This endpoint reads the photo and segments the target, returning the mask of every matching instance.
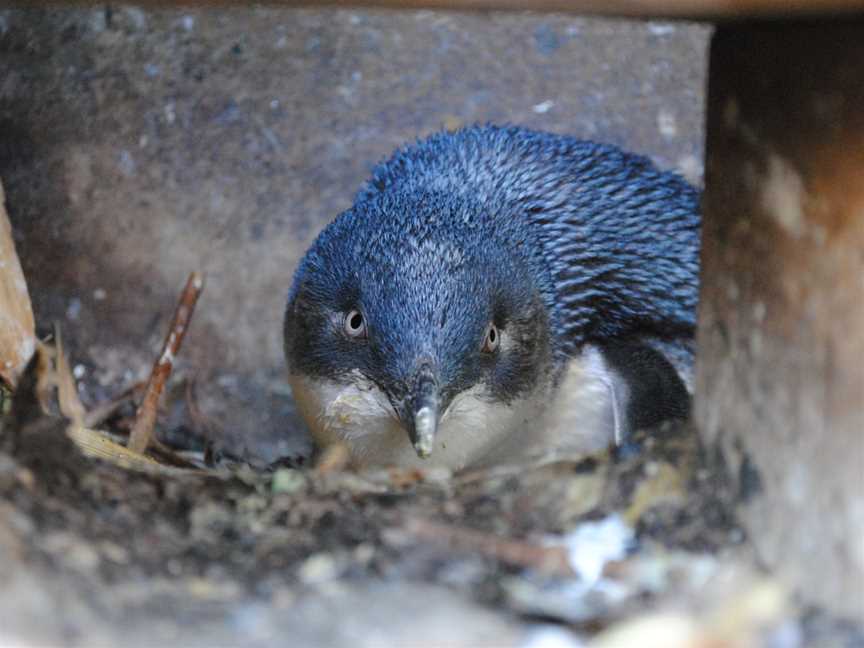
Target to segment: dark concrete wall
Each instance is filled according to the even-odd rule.
[[[188,271],[204,270],[208,282],[183,354],[184,361],[204,373],[205,404],[257,452],[273,450],[261,440],[277,438],[295,426],[281,381],[281,311],[295,263],[321,226],[346,207],[371,166],[399,144],[440,128],[482,121],[510,122],[612,142],[652,156],[663,167],[678,168],[696,180],[701,176],[704,60],[707,29],[682,23],[632,23],[564,16],[273,10],[148,12],[132,9],[81,11],[0,11],[0,167],[21,255],[41,325],[60,318],[85,382],[93,393],[146,372]]]

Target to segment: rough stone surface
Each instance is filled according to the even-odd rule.
[[[227,440],[256,454],[284,454],[300,447],[289,398],[282,385],[281,316],[295,262],[322,226],[348,205],[372,166],[399,145],[440,128],[487,121],[515,123],[612,142],[654,157],[663,168],[678,168],[697,182],[701,175],[703,70],[707,28],[681,23],[632,23],[554,15],[451,14],[428,12],[269,10],[191,10],[183,12],[101,8],[89,11],[0,11],[0,174],[7,188],[9,208],[39,323],[60,319],[87,387],[96,395],[120,373],[129,381],[147,372],[188,271],[204,270],[208,281],[181,357],[201,375],[202,407],[221,421]]]
[[[864,87],[860,81],[864,56],[863,23],[730,27],[717,31],[711,53],[701,309],[696,415],[703,436],[718,447],[730,472],[737,479],[741,514],[762,557],[807,598],[858,620],[864,613],[864,471],[864,210]]]

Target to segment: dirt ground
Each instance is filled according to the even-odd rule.
[[[0,644],[12,646],[290,645],[295,646],[608,646],[645,648],[861,646],[861,631],[801,605],[755,563],[748,541],[731,515],[736,490],[702,468],[704,458],[691,430],[682,423],[647,432],[612,452],[529,466],[504,466],[462,473],[385,470],[355,473],[325,460],[313,469],[288,456],[263,469],[218,453],[188,450],[202,442],[188,435],[175,448],[204,468],[155,467],[141,472],[83,456],[65,434],[66,420],[44,415],[20,386],[0,435],[0,555],[4,573],[4,595],[0,610]],[[129,412],[122,408],[102,427],[120,436]]]
[[[37,643],[111,644],[123,638],[135,646],[174,640],[190,646],[216,643],[268,644],[285,636],[294,645],[376,645],[375,637],[400,638],[412,645],[521,645],[527,634],[558,621],[589,637],[624,615],[653,607],[657,600],[694,592],[718,570],[718,547],[736,555],[741,536],[714,501],[688,510],[684,481],[692,457],[681,456],[682,441],[670,461],[648,464],[635,447],[627,459],[592,458],[535,469],[460,476],[412,473],[319,473],[296,468],[189,476],[140,474],[83,460],[71,461],[68,447],[59,444],[63,428],[59,421],[41,419],[25,428],[13,456],[2,455],[4,563],[14,571],[0,618],[6,635]],[[579,580],[566,557],[548,547],[565,547],[571,530],[609,518],[614,511],[639,529],[634,539],[627,539],[606,586]],[[639,574],[638,559],[625,557],[638,546],[652,547],[659,536],[665,546],[652,575]],[[633,497],[645,469],[654,473],[642,495]],[[641,497],[656,510],[643,514]]]

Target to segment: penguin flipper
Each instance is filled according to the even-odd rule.
[[[606,384],[610,390],[615,429],[615,444],[620,445],[637,430],[653,427],[669,419],[686,419],[690,410],[690,395],[676,367],[659,350],[642,342],[628,342],[609,342],[598,345],[606,370]]]

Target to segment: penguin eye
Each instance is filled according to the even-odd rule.
[[[487,329],[482,350],[483,352],[490,353],[496,351],[500,343],[500,333],[494,324],[491,323]]]
[[[346,335],[352,338],[359,339],[365,338],[367,333],[365,320],[362,314],[357,309],[353,309],[347,313],[343,321],[343,329]]]

